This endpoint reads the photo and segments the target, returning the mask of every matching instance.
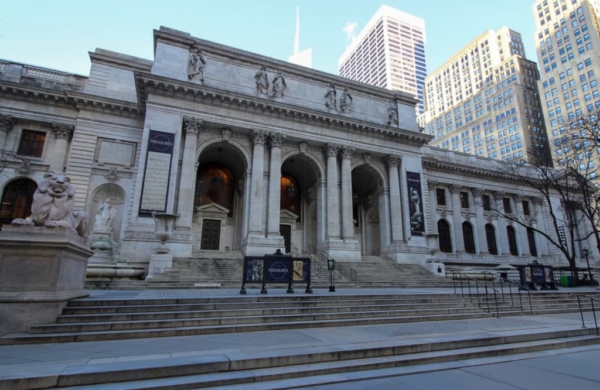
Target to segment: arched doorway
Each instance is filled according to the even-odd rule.
[[[0,226],[6,224],[10,224],[13,219],[18,218],[28,218],[31,214],[31,207],[34,193],[37,188],[37,184],[31,179],[22,178],[22,179],[13,180],[5,186],[2,196],[0,207]]]
[[[472,225],[468,222],[463,222],[462,226],[464,241],[465,251],[466,253],[475,254],[476,252],[475,242],[474,237],[473,229]]]
[[[379,256],[383,245],[381,231],[381,216],[379,210],[379,198],[382,192],[383,180],[380,173],[370,165],[361,165],[352,170],[353,217],[355,229],[355,235],[361,246],[361,256]]]
[[[444,220],[439,220],[437,224],[438,228],[439,240],[439,247],[441,252],[452,253],[452,242],[450,228],[449,223]]]
[[[485,227],[486,236],[488,248],[488,252],[493,255],[497,255],[498,253],[496,241],[495,230],[493,226],[493,225],[488,223]]]

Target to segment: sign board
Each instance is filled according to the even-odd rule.
[[[153,212],[166,212],[170,175],[170,171],[174,145],[175,134],[150,130],[146,158],[146,162],[140,204],[139,216],[151,216]]]

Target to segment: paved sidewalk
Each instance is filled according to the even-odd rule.
[[[555,330],[580,329],[582,325],[579,313],[557,315],[529,316],[468,320],[307,329],[229,334],[217,334],[181,337],[47,344],[0,346],[0,380],[29,375],[33,372],[60,373],[75,365],[97,365],[120,362],[124,364],[143,361],[152,361],[185,357],[221,355],[240,353],[249,353],[281,349],[289,351],[308,347],[353,346],[364,344],[394,342],[401,340],[441,340],[462,335],[491,335],[544,332]],[[400,383],[381,378],[372,383],[348,383],[322,388],[333,389],[385,388],[402,389],[458,389],[483,388],[487,390],[498,389],[558,389],[557,385],[562,382],[553,378],[568,375],[576,379],[595,381],[595,388],[583,385],[567,386],[575,389],[600,388],[600,372],[599,368],[600,346],[595,345],[583,349],[584,353],[566,355],[567,350],[545,351],[544,355],[553,356],[524,362],[504,363],[497,366],[498,373],[506,370],[518,372],[519,378],[533,385],[521,387],[504,376],[505,383],[496,379],[494,366],[473,367],[464,369],[426,374],[424,379],[419,376],[402,377]],[[89,299],[143,299],[177,297],[243,297],[238,290],[147,290],[143,291],[92,291]],[[348,289],[336,292],[337,295],[366,294],[387,294],[452,293],[452,289],[360,289]],[[586,324],[592,326],[593,318],[591,313],[585,313]],[[247,297],[261,296],[258,290],[249,290]],[[530,381],[522,375],[534,375],[540,382]],[[441,387],[430,384],[438,381],[452,385]],[[562,363],[576,366],[568,373]],[[516,387],[498,387],[489,383],[495,381],[499,384]],[[285,290],[273,291],[269,295],[285,294]],[[329,295],[328,291],[316,291],[314,295]],[[456,368],[449,366],[441,369]],[[590,288],[589,292],[597,290]]]

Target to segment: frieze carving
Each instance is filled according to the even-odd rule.
[[[184,116],[183,120],[184,128],[185,132],[188,133],[197,135],[200,130],[202,129],[203,125],[203,120],[195,117],[192,117]]]
[[[352,109],[352,103],[353,99],[349,92],[347,88],[343,88],[340,100],[340,111],[344,113],[350,113]]]
[[[328,110],[337,112],[337,99],[336,97],[337,93],[334,85],[330,83],[327,91],[324,97],[325,99],[325,105]]]
[[[286,135],[280,132],[271,132],[269,136],[270,142],[272,147],[277,147],[281,148],[283,144]]]
[[[4,115],[0,114],[0,130],[5,131],[7,132],[11,130],[14,123],[14,118],[10,115]]]
[[[401,161],[401,157],[397,155],[389,155],[387,156],[386,156],[385,160],[389,167],[395,167],[399,166]]]
[[[17,170],[22,175],[29,175],[33,173],[34,171],[32,168],[31,164],[31,160],[23,158],[21,161],[21,165],[20,166]]]
[[[117,168],[115,167],[110,167],[109,170],[109,172],[104,176],[107,180],[111,182],[115,182],[119,180],[120,179]]]
[[[354,153],[355,148],[354,146],[344,145],[342,146],[340,146],[340,154],[343,159],[350,159],[352,156],[353,151]]]
[[[52,127],[55,132],[57,140],[58,139],[70,139],[73,133],[74,127],[73,125],[68,124],[64,123],[60,123],[54,122],[53,124],[52,122]]]
[[[300,154],[305,154],[307,152],[308,148],[308,144],[305,142],[303,141],[298,144],[299,148],[299,149]]]
[[[273,79],[272,84],[273,97],[278,98],[283,98],[284,96],[284,92],[287,86],[281,70],[278,70],[276,75]]]
[[[394,100],[390,100],[388,103],[387,111],[388,115],[387,126],[393,125],[398,125],[398,115],[397,104]]]
[[[266,67],[264,66],[255,74],[254,79],[255,77],[256,93],[258,95],[267,95],[268,97],[269,85],[268,76],[266,71]]]
[[[253,144],[264,144],[266,139],[267,133],[261,130],[252,130],[251,135],[251,137]]]
[[[449,192],[452,194],[458,194],[460,191],[462,187],[461,186],[452,184],[448,186]]]
[[[232,130],[229,128],[222,128],[221,130],[222,142],[225,143],[229,143],[230,138],[232,133]]]
[[[193,49],[190,53],[188,68],[188,80],[191,81],[198,80],[202,85],[204,80],[203,76],[205,67],[207,62],[205,57],[200,49]]]
[[[336,144],[331,143],[327,143],[324,148],[326,153],[328,157],[332,157],[330,156],[336,157],[338,153],[340,146]]]
[[[438,182],[434,180],[427,180],[427,185],[429,190],[435,190],[438,184]]]

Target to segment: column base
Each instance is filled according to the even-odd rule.
[[[263,256],[266,254],[273,254],[279,249],[283,253],[285,253],[285,244],[282,236],[275,236],[265,237],[264,235],[254,234],[249,234],[242,244],[242,251],[245,256]]]
[[[361,262],[361,252],[359,242],[354,239],[350,240],[348,239],[344,240],[338,239],[329,239],[318,246],[318,251],[324,251],[331,257],[337,261],[350,262]]]

